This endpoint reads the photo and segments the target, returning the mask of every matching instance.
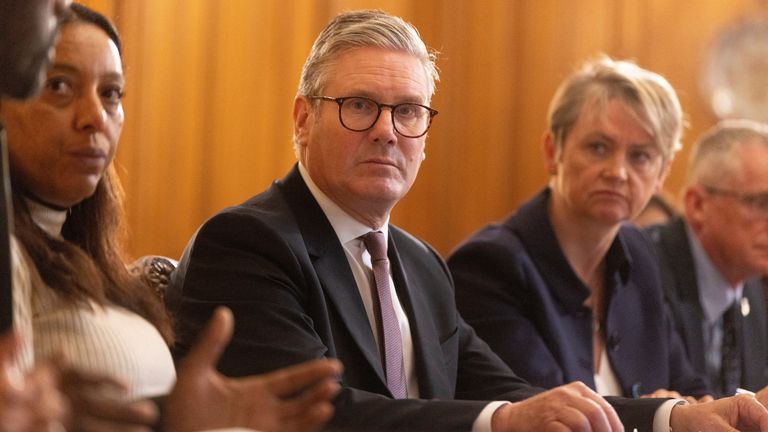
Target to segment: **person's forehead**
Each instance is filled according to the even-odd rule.
[[[341,87],[348,88],[363,87],[367,88],[372,87],[388,88],[415,92],[422,96],[427,96],[429,86],[427,72],[421,60],[417,57],[405,51],[399,50],[375,47],[360,47],[346,50],[338,54],[330,66],[326,87]]]
[[[653,138],[652,132],[636,108],[623,99],[616,97],[605,100],[597,98],[593,98],[586,101],[582,106],[579,114],[577,118],[576,125],[581,125],[586,128],[611,129],[616,129],[617,132],[622,130],[618,126],[622,123],[630,122],[629,124],[635,126],[643,131],[645,136],[643,141],[648,142],[639,142],[636,144],[651,144],[657,147],[660,145]]]
[[[737,181],[753,185],[762,189],[768,190],[768,145],[756,138],[749,140],[740,146],[737,152],[733,153],[732,157],[734,160],[734,169],[732,175]]]
[[[59,40],[56,46],[56,52],[54,60],[54,66],[62,63],[73,66],[80,72],[92,72],[98,74],[106,72],[112,72],[118,74],[122,74],[122,65],[119,53],[115,44],[102,29],[93,24],[81,22],[73,22],[62,27]]]

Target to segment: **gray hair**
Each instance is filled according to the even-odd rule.
[[[670,160],[681,147],[680,141],[684,124],[681,106],[675,91],[666,79],[660,75],[644,69],[629,61],[617,61],[604,55],[596,59],[586,62],[583,66],[573,73],[559,86],[549,106],[549,130],[553,137],[557,154],[560,154],[567,135],[571,130],[587,105],[601,109],[610,101],[618,98],[626,104],[638,120],[653,138],[662,155],[665,162]]]
[[[297,95],[302,96],[321,95],[328,81],[331,67],[340,54],[351,49],[365,47],[378,47],[406,52],[420,60],[424,68],[428,84],[428,94],[430,98],[434,94],[439,75],[436,65],[437,52],[426,47],[416,28],[399,17],[391,15],[379,10],[359,10],[340,14],[331,20],[317,37],[303,66]],[[294,146],[298,153],[298,144],[294,136]]]
[[[740,119],[722,120],[703,134],[694,145],[689,156],[686,180],[687,185],[700,183],[713,186],[740,172],[741,160],[735,155],[739,148],[749,143],[759,143],[768,147],[768,125],[754,121]]]

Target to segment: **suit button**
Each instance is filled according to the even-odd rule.
[[[609,336],[606,344],[608,349],[612,351],[618,351],[618,350],[620,346],[620,338],[618,334],[619,333],[614,332]]]

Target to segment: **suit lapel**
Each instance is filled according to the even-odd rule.
[[[667,255],[665,260],[670,266],[670,271],[663,272],[673,280],[667,281],[664,285],[671,284],[677,288],[674,301],[678,308],[676,312],[682,315],[678,321],[682,330],[685,340],[693,342],[688,344],[690,361],[699,372],[706,373],[703,332],[701,323],[704,319],[703,311],[700,303],[698,286],[695,271],[685,272],[671,271],[671,269],[696,269],[693,260],[683,219],[678,219],[670,225],[662,228],[668,232],[662,236],[660,252]]]
[[[332,248],[319,255],[310,254],[314,260],[314,266],[324,291],[338,311],[337,315],[345,326],[371,366],[376,372],[386,387],[386,382],[380,355],[355,281],[342,248]]]
[[[342,246],[327,218],[302,179],[296,166],[290,172],[284,179],[281,186],[295,217],[322,288],[336,309],[336,316],[344,325],[371,366],[386,388],[386,382],[378,350],[362,300]]]
[[[419,287],[421,282],[419,275],[424,273],[424,269],[411,268],[419,259],[410,256],[411,249],[397,228],[390,225],[390,231],[388,247],[388,256],[390,260],[392,276],[399,299],[409,320],[414,354],[415,370],[419,386],[420,398],[425,399],[437,397],[445,397],[454,393],[454,386],[448,380],[444,372],[445,366],[443,357],[434,353],[442,353],[439,336],[430,317],[434,312],[430,308]]]

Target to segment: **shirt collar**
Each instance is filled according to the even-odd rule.
[[[735,288],[732,288],[712,262],[695,234],[686,223],[686,228],[693,257],[698,287],[699,287],[699,296],[705,318],[710,324],[714,324],[731,305],[737,300],[741,298],[743,290],[743,283],[739,283]]]
[[[331,199],[314,183],[305,167],[300,161],[298,165],[300,174],[306,185],[328,219],[338,238],[341,244],[345,244],[350,241],[358,238],[372,231],[381,231],[385,237],[385,241],[388,241],[388,230],[389,216],[383,225],[377,229],[373,229],[357,220],[343,210]]]
[[[62,210],[54,209],[32,200],[27,199],[25,200],[30,212],[32,220],[42,229],[51,236],[55,238],[60,238],[62,229],[67,217],[67,210]]]

